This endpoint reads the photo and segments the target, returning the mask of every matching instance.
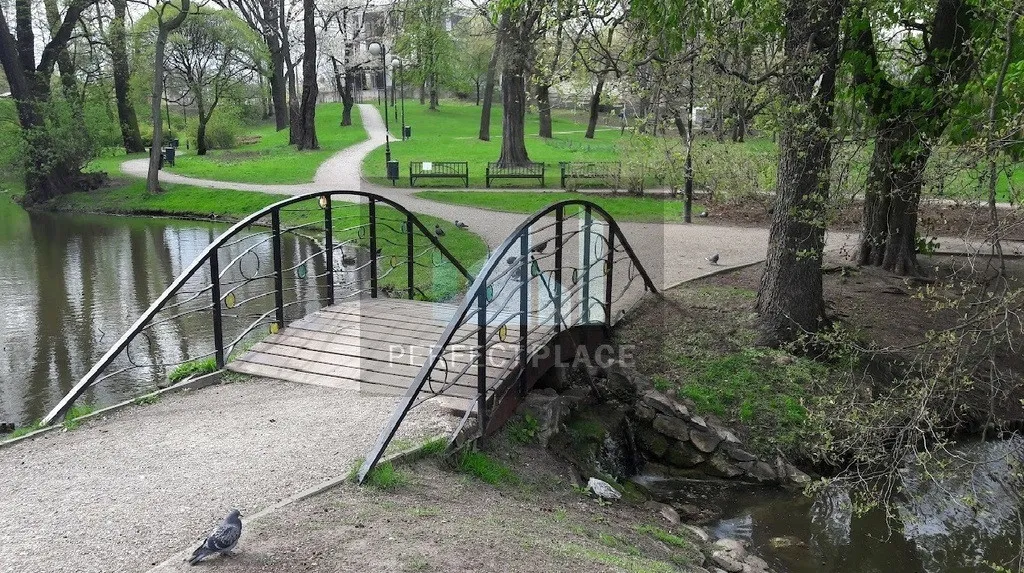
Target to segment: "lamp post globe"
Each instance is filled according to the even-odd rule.
[[[368,46],[368,50],[372,56],[378,56],[382,55],[383,49],[382,45],[377,42],[371,42]]]

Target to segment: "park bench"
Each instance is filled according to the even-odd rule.
[[[621,162],[560,162],[561,182],[561,187],[565,188],[568,180],[580,180],[584,179],[597,180],[602,180],[613,184],[613,189],[618,189],[621,177]]]
[[[545,185],[545,163],[531,163],[526,166],[504,166],[496,162],[491,162],[487,164],[486,173],[486,187],[491,187],[491,180],[496,179],[539,179],[542,187]]]
[[[423,178],[455,178],[462,179],[467,189],[469,180],[468,167],[468,162],[426,162],[418,161],[409,163],[409,173],[410,187],[413,187],[416,179]]]

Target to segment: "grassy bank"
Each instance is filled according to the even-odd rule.
[[[64,195],[54,200],[48,207],[54,211],[127,215],[148,215],[230,221],[237,220],[285,198],[285,196],[243,191],[209,189],[185,185],[164,185],[165,192],[155,195],[146,192],[144,180],[129,179],[93,192]],[[447,233],[439,241],[471,271],[481,266],[487,254],[486,244],[475,234],[455,227],[449,221],[425,215],[417,215],[429,231],[439,224]],[[465,280],[446,264],[439,266],[427,264],[415,266],[415,282],[427,299],[449,299],[465,286]],[[381,255],[385,261],[403,261],[405,256],[406,237],[401,227],[403,216],[393,209],[380,207],[377,216],[389,223],[378,226]],[[335,202],[335,241],[355,240],[362,244],[367,245],[366,233],[354,228],[353,220],[365,222],[368,214],[366,205]],[[322,213],[314,200],[289,208],[282,216],[282,223],[287,226],[299,225],[312,221],[322,221]],[[383,278],[382,285],[401,289],[407,286],[405,273],[396,271]],[[429,247],[426,239],[416,234],[416,252],[420,253]],[[343,219],[346,214],[354,218]]]
[[[591,201],[604,209],[618,221],[661,222],[682,220],[683,200],[628,196],[614,197],[602,195],[573,193],[569,192],[537,192],[425,191],[415,194],[419,197],[437,202],[476,207],[500,211],[531,214],[557,202],[576,199]],[[702,210],[704,206],[694,203],[693,210],[695,215]]]
[[[488,143],[478,139],[480,115],[480,107],[445,100],[438,111],[430,111],[428,107],[406,100],[406,123],[412,126],[412,139],[392,143],[392,156],[400,162],[400,173],[408,183],[408,161],[469,161],[470,185],[483,187],[485,182],[485,169],[487,162],[495,161],[500,154],[502,126],[501,106],[492,108],[491,139]],[[547,163],[547,187],[558,187],[558,161],[619,161],[618,143],[622,137],[618,131],[602,127],[593,140],[583,138],[586,126],[561,117],[554,117],[552,127],[555,137],[550,140],[537,137],[538,122],[536,114],[529,114],[526,123],[526,143],[531,161]],[[363,173],[372,181],[385,184],[385,150],[379,147],[364,160]],[[514,186],[539,185],[533,180],[511,181]],[[505,180],[493,183],[498,186],[511,180]],[[398,135],[400,129],[393,126],[392,131]],[[453,185],[462,185],[457,180],[451,180]]]
[[[205,179],[248,183],[291,184],[311,182],[320,164],[342,149],[367,139],[357,107],[353,111],[353,125],[340,128],[341,104],[322,104],[317,107],[316,124],[320,150],[300,151],[288,143],[289,130],[276,131],[273,123],[264,123],[244,130],[239,139],[253,142],[240,144],[236,149],[210,150],[206,156],[196,156],[193,150],[178,149],[175,167],[165,166],[165,170],[175,174]],[[99,157],[90,163],[89,169],[116,175],[120,173],[119,165],[125,160],[146,157],[146,154],[121,155]]]

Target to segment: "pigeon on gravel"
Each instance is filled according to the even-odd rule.
[[[515,264],[518,260],[518,257],[514,256],[509,256],[506,260],[507,264],[511,265]]]
[[[716,253],[706,258],[711,264],[716,265],[718,264],[719,259],[719,255],[720,254]]]
[[[445,236],[445,232],[444,231],[440,226],[439,224],[435,224],[434,232],[436,236],[440,237]]]
[[[467,229],[469,228],[468,224],[458,220],[457,221],[456,219],[454,223],[457,228],[462,229]]]
[[[189,560],[189,565],[195,565],[208,557],[218,553],[229,554],[239,540],[242,529],[242,524],[240,520],[240,512],[236,509],[231,512],[210,534],[199,548],[195,550]]]
[[[548,244],[548,240],[546,240],[534,246],[531,250],[532,252],[539,253],[543,253],[546,248]]]
[[[709,214],[708,210],[705,209],[701,211],[701,212],[698,216],[701,218],[706,218],[710,215]]]

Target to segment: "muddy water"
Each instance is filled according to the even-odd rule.
[[[813,499],[774,490],[733,489],[709,501],[723,509],[722,516],[707,526],[715,537],[748,540],[752,548],[780,571],[799,573],[969,573],[994,571],[990,564],[997,564],[1009,571],[1020,571],[1022,501],[1021,473],[1024,466],[1024,439],[960,445],[941,476],[912,467],[902,476],[908,494],[899,506],[898,519],[891,523],[878,511],[853,516],[848,495],[836,488]],[[686,500],[686,494],[677,493],[679,499]]]
[[[119,337],[188,264],[225,229],[227,225],[159,219],[37,213],[29,213],[12,203],[6,193],[0,193],[0,410],[0,422],[27,423],[44,415]],[[178,362],[208,353],[213,344],[209,310],[167,321],[133,349],[135,362]],[[86,399],[97,406],[109,405],[153,388],[157,379],[166,376],[166,369],[139,368],[107,380],[90,392]],[[308,259],[318,248],[310,241],[286,235],[281,243],[286,268]],[[313,286],[298,285],[285,297],[294,299],[301,288],[314,292],[307,297],[315,300],[323,269],[312,263],[307,271]],[[258,255],[269,261],[269,242],[241,262],[248,265]],[[228,247],[220,250],[222,268],[238,254]],[[231,327],[229,312],[225,311],[225,336]],[[246,298],[246,290],[239,290],[237,299]]]

